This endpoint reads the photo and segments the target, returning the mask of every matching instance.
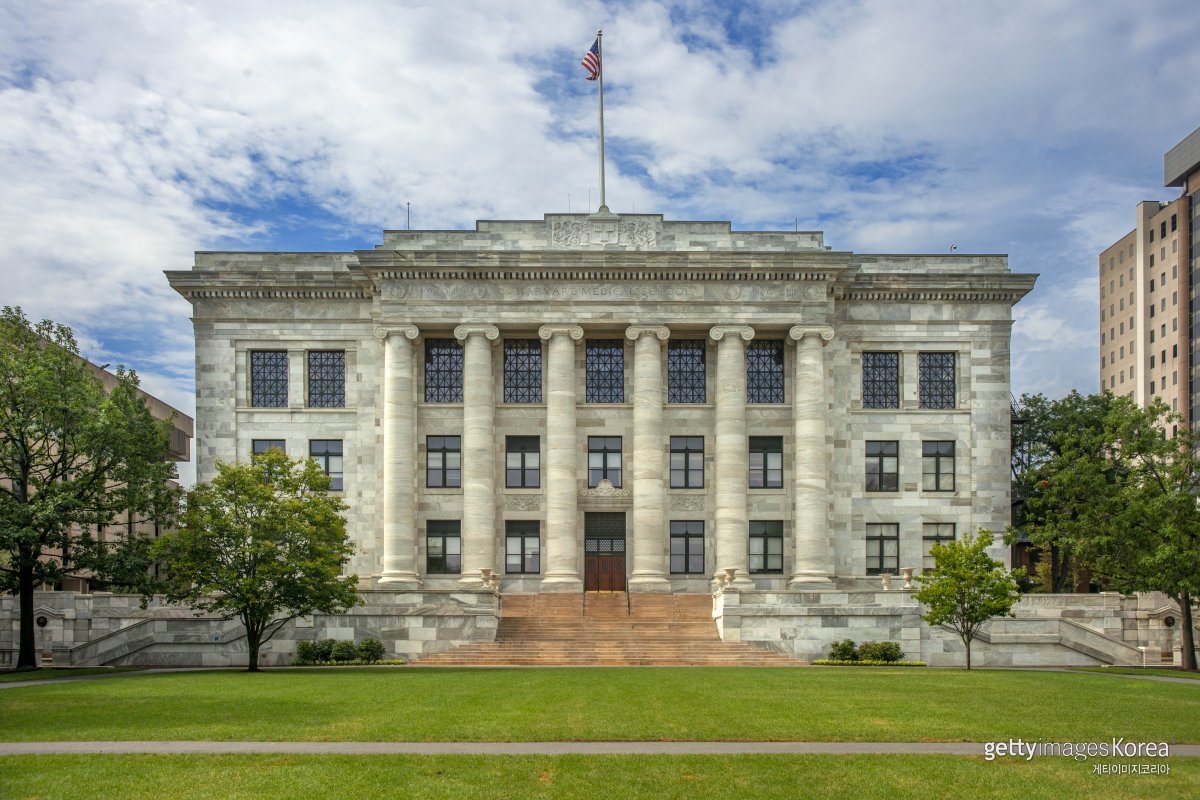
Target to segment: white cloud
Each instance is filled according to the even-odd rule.
[[[529,217],[583,205],[595,179],[595,97],[577,62],[599,24],[605,28],[609,202],[615,209],[734,220],[740,227],[823,228],[834,248],[876,252],[1010,252],[1013,270],[1042,273],[1038,288],[1016,311],[1013,386],[1056,394],[1072,386],[1095,389],[1094,297],[1088,288],[1098,252],[1132,227],[1135,202],[1175,194],[1158,186],[1162,153],[1196,125],[1200,55],[1190,43],[1200,12],[1186,1],[1139,4],[918,2],[617,3],[359,2],[28,3],[0,0],[0,268],[4,301],[71,324],[105,360],[126,361],[181,409],[191,395],[189,306],[167,288],[161,270],[188,268],[194,249],[253,248],[299,229],[316,238],[403,224],[408,201],[417,227],[467,227],[478,217]],[[306,226],[303,216],[315,208],[325,214]]]

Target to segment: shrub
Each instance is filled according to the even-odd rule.
[[[839,661],[855,661],[858,657],[854,641],[849,639],[837,642],[830,645],[830,660]]]
[[[856,660],[852,661],[840,660],[823,659],[810,662],[815,666],[842,666],[865,667],[879,666],[882,667],[922,667],[927,666],[925,661],[868,661]]]
[[[353,661],[358,658],[358,650],[352,641],[336,641],[332,647],[332,660],[336,662],[344,662]]]
[[[332,654],[335,643],[334,640],[326,639],[315,642],[315,656],[314,661],[320,663],[333,661]]]
[[[900,646],[894,642],[886,641],[884,642],[865,642],[858,647],[856,654],[857,660],[869,661],[896,662],[902,660],[904,655]]]
[[[382,660],[385,652],[384,646],[380,640],[373,638],[368,638],[359,644],[358,649],[358,654],[360,659],[368,663],[373,663]]]
[[[315,663],[319,660],[318,647],[318,643],[311,641],[304,640],[297,643],[297,662],[305,664]]]

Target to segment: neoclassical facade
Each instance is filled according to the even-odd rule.
[[[196,348],[198,478],[210,479],[218,461],[237,461],[269,446],[318,459],[346,499],[356,552],[351,568],[368,588],[401,590],[479,587],[483,570],[495,571],[504,591],[577,592],[586,589],[705,592],[733,569],[734,586],[758,590],[837,590],[926,565],[931,544],[980,528],[1002,531],[1009,521],[1009,349],[1012,306],[1032,288],[1036,276],[1010,273],[1004,255],[863,255],[829,250],[817,232],[740,232],[723,222],[673,222],[656,215],[550,215],[534,221],[482,221],[468,231],[387,231],[376,248],[346,253],[198,253],[193,270],[167,273],[173,287],[193,304]]]

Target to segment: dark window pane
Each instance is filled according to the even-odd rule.
[[[751,341],[746,350],[747,403],[784,403],[784,342],[777,340]]]
[[[463,360],[461,344],[453,339],[427,339],[425,345],[425,402],[433,403],[462,402],[462,374]]]
[[[585,363],[586,379],[586,403],[624,403],[624,343],[620,340],[588,340],[586,347]]]
[[[668,403],[702,403],[706,402],[705,383],[705,342],[701,340],[670,340],[668,344]]]
[[[864,352],[862,356],[863,376],[863,408],[899,408],[899,352]]]
[[[255,407],[286,407],[288,403],[288,364],[286,351],[250,351],[251,405]]]
[[[281,452],[286,452],[286,443],[284,440],[264,439],[256,439],[252,441],[252,454],[256,455],[265,453],[273,449],[278,450]]]
[[[542,358],[541,341],[534,340],[504,340],[504,403],[542,403]]]
[[[782,488],[782,437],[750,437],[748,459],[750,488]]]
[[[308,380],[308,406],[313,407],[345,407],[345,351],[308,351],[307,356]]]
[[[924,408],[939,409],[954,408],[956,404],[956,354],[952,352],[921,352],[918,365],[920,406]]]
[[[426,442],[426,452],[427,488],[458,488],[461,484],[461,472],[459,468],[461,459],[460,446],[460,436],[428,436]]]

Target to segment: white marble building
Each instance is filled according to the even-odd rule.
[[[366,588],[435,590],[479,586],[482,567],[499,573],[503,591],[570,591],[628,586],[631,591],[709,591],[713,576],[733,568],[741,590],[829,590],[880,585],[876,574],[921,568],[931,542],[980,528],[1002,531],[1009,521],[1009,349],[1012,306],[1032,288],[1036,276],[1012,273],[999,255],[860,255],[827,249],[820,232],[740,232],[724,222],[670,222],[657,215],[551,215],[536,221],[482,221],[471,231],[386,231],[382,246],[348,253],[199,252],[193,270],[167,273],[172,286],[193,304],[196,348],[198,478],[211,478],[217,461],[247,459],[256,447],[283,446],[290,455],[314,455],[327,466],[347,501],[356,554],[351,567]]]

